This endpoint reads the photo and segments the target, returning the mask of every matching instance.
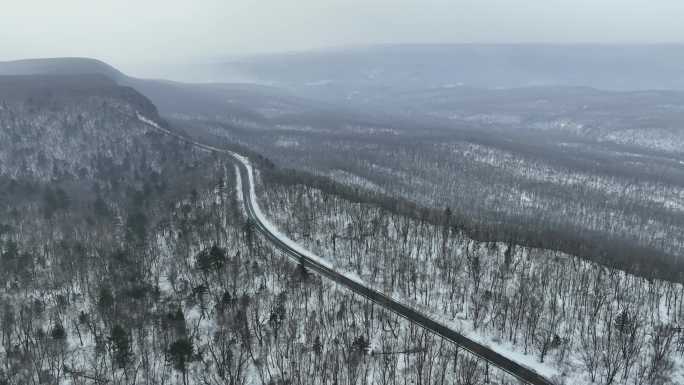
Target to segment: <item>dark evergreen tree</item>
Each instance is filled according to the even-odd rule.
[[[125,329],[121,325],[117,324],[111,330],[110,342],[112,343],[113,355],[115,363],[119,368],[124,368],[131,362],[132,354],[129,337]]]

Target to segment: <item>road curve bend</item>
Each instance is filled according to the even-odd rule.
[[[554,383],[531,369],[510,359],[499,353],[461,334],[415,309],[395,299],[337,271],[286,237],[274,230],[268,221],[260,211],[254,190],[254,179],[252,167],[248,159],[231,151],[200,143],[188,138],[165,129],[146,119],[140,119],[166,134],[204,150],[228,155],[234,160],[240,176],[242,195],[248,217],[260,233],[293,260],[315,272],[345,287],[375,303],[420,326],[452,342],[481,359],[502,370],[524,383],[535,385],[555,385]]]

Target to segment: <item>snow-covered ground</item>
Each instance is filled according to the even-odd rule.
[[[319,254],[329,256],[337,270],[353,272],[369,285],[413,306],[479,342],[545,375],[567,384],[593,384],[588,365],[594,365],[595,381],[602,382],[601,366],[617,354],[615,342],[608,338],[621,311],[640,320],[638,349],[629,368],[618,366],[619,375],[613,383],[643,383],[639,379],[650,378],[651,383],[660,383],[653,373],[641,372],[651,366],[658,333],[678,325],[684,312],[677,294],[684,292],[682,285],[645,279],[606,269],[563,253],[516,246],[507,258],[509,245],[477,242],[455,233],[444,244],[443,229],[396,216],[367,205],[350,203],[301,186],[286,188],[270,186],[261,199],[264,209],[280,229]],[[671,340],[665,361],[659,363],[672,384],[684,383],[683,341],[679,335],[668,334]],[[507,328],[499,331],[500,319],[517,308],[526,312],[524,324],[540,329],[523,339],[522,334],[512,339]],[[560,345],[548,348],[543,364],[540,359],[540,344],[555,335]],[[479,289],[473,285],[473,273],[478,275]],[[648,301],[638,293],[652,292]],[[586,333],[597,333],[593,343]],[[448,257],[441,255],[445,244]],[[508,311],[502,314],[503,305]],[[589,317],[598,311],[596,318]],[[624,342],[621,337],[612,337]],[[511,335],[520,333],[512,330]]]
[[[250,201],[255,214],[262,225],[267,228],[270,233],[274,235],[289,247],[294,250],[319,263],[324,266],[331,268],[332,264],[325,259],[318,256],[292,240],[271,223],[267,216],[262,213],[255,191],[254,171],[249,160],[245,157],[237,154],[232,155],[241,162],[247,170],[247,174],[249,179],[250,191]],[[239,170],[236,165],[235,171],[239,174]]]

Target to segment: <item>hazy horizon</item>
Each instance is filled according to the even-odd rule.
[[[601,2],[561,0],[516,2],[514,7],[506,0],[466,1],[431,0],[419,2],[408,0],[379,0],[370,4],[356,0],[302,0],[295,5],[270,0],[256,5],[245,1],[208,0],[197,2],[150,0],[133,5],[111,0],[93,2],[82,0],[65,0],[56,5],[45,4],[36,0],[28,0],[4,7],[0,20],[5,37],[0,42],[0,61],[40,57],[90,57],[105,61],[127,73],[137,76],[150,76],[165,68],[179,68],[199,62],[209,62],[236,56],[278,52],[307,51],[338,47],[407,44],[649,44],[684,43],[684,27],[677,16],[684,14],[684,3],[671,0],[655,3],[644,0],[606,0]]]

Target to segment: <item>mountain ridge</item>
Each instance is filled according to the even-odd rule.
[[[684,88],[684,81],[679,79],[684,72],[684,51],[681,44],[636,45],[586,44],[552,45],[548,44],[398,44],[260,55],[224,61],[223,65],[260,80],[278,82],[285,84],[306,84],[339,79],[359,85],[392,86],[400,88],[406,84],[425,85],[462,84],[487,88],[513,88],[538,85],[588,86],[599,89],[616,90]]]
[[[34,75],[38,74],[53,75],[70,75],[93,74],[101,74],[109,77],[116,81],[128,77],[120,71],[106,62],[94,58],[78,57],[56,57],[54,58],[32,58],[0,62],[0,75]]]

